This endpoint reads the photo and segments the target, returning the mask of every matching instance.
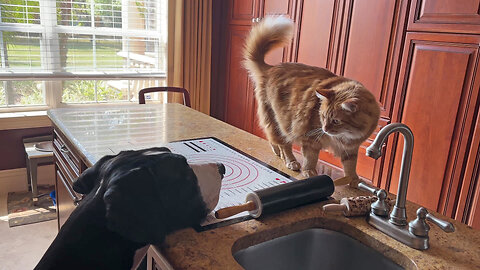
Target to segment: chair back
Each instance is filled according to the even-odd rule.
[[[145,95],[146,93],[159,92],[169,92],[182,93],[183,95],[184,105],[188,107],[191,107],[189,91],[184,88],[174,87],[151,87],[149,88],[145,88],[139,91],[139,104],[145,104]]]

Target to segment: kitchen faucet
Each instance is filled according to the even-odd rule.
[[[397,132],[402,133],[404,140],[404,144],[396,202],[388,218],[389,204],[384,201],[388,194],[385,190],[371,187],[362,181],[358,186],[359,188],[371,192],[377,196],[378,200],[371,205],[371,212],[367,218],[369,224],[399,241],[413,248],[417,249],[424,250],[429,248],[429,241],[428,232],[430,228],[425,220],[429,220],[446,232],[453,232],[454,228],[453,224],[435,217],[429,213],[424,207],[420,207],[417,211],[417,218],[407,224],[406,207],[405,208],[409,178],[413,149],[414,137],[412,132],[408,126],[400,123],[393,123],[386,126],[380,130],[372,144],[366,149],[366,155],[375,159],[377,159],[382,155],[381,150],[385,140],[391,134]]]

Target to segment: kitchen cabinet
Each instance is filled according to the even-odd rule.
[[[402,60],[395,107],[394,120],[406,124],[412,129],[415,139],[408,194],[408,198],[430,209],[452,215],[456,206],[457,191],[461,182],[464,163],[467,157],[469,145],[468,141],[473,130],[474,109],[477,102],[480,79],[479,74],[475,72],[477,64],[480,40],[480,36],[421,33],[407,33]],[[390,186],[390,191],[395,193],[397,188],[400,163],[395,161]],[[395,160],[400,160],[403,146],[403,140],[399,140],[398,145],[395,149]]]
[[[375,185],[379,185],[381,180],[380,170],[384,159],[374,160],[366,156],[366,147],[371,144],[378,130],[391,122],[391,110],[394,87],[393,83],[398,60],[393,55],[395,51],[393,45],[396,40],[401,40],[403,32],[402,24],[405,20],[405,8],[401,1],[379,1],[372,5],[371,1],[362,0],[358,1],[333,1],[328,13],[333,7],[331,24],[327,24],[328,29],[332,29],[329,48],[320,55],[326,55],[326,65],[312,63],[317,66],[325,66],[337,74],[359,81],[376,96],[381,108],[381,118],[378,124],[378,128],[375,132],[360,148],[357,169],[358,174],[365,179],[370,180]],[[320,159],[337,167],[341,167],[340,161],[327,152],[321,152]],[[314,35],[311,29],[301,27],[300,37],[305,36],[309,37]],[[309,19],[310,10],[305,5],[312,5],[310,1],[305,1],[303,13]],[[312,1],[324,5],[330,1],[328,1]],[[301,56],[301,45],[297,55]],[[302,62],[300,56],[297,62]],[[302,15],[302,27],[304,22]],[[338,10],[334,10],[336,5]]]
[[[228,14],[226,32],[227,32],[223,47],[226,48],[225,67],[225,89],[227,89],[225,96],[225,103],[226,103],[224,115],[225,121],[239,128],[250,131],[253,119],[252,114],[253,110],[252,106],[253,102],[253,86],[251,81],[249,80],[247,72],[242,65],[243,58],[242,54],[244,41],[250,30],[251,26],[260,15],[260,0],[254,0],[244,1],[236,0],[232,0],[227,3],[228,9]]]
[[[254,88],[253,84],[249,78],[247,72],[242,66],[243,56],[243,48],[246,37],[250,30],[252,25],[267,15],[285,15],[294,18],[296,7],[296,1],[292,0],[272,1],[274,0],[254,0],[248,1],[230,0],[228,3],[228,14],[226,32],[223,48],[226,48],[225,64],[225,80],[224,85],[226,90],[224,120],[229,123],[237,127],[263,137],[263,132],[258,126],[256,118],[256,106],[254,98]],[[294,44],[292,40],[292,44],[286,48],[278,48],[274,50],[266,56],[266,63],[273,64],[290,60],[290,56]]]
[[[250,29],[250,26],[244,25],[231,25],[228,30],[227,60],[226,73],[226,84],[225,89],[228,89],[226,96],[225,121],[232,125],[251,132],[252,119],[253,120],[252,114],[253,110],[252,105],[254,101],[253,98],[253,83],[249,78],[247,72],[243,67],[241,63],[243,60],[242,51],[245,38]]]
[[[479,135],[478,131],[479,81],[478,68],[480,36],[478,9],[479,1],[473,1],[423,0],[409,1],[408,24],[404,41],[397,41],[396,49],[399,53],[400,67],[393,109],[392,121],[405,123],[410,126],[415,136],[415,142],[408,195],[408,199],[480,229],[480,224],[474,222],[478,201],[478,175]],[[383,186],[395,194],[397,186],[403,140],[401,138],[392,142],[386,152],[388,168],[384,172],[383,178],[392,180]]]
[[[338,12],[338,7],[335,0],[330,0],[326,1],[301,1],[300,12],[299,28],[300,28],[297,44],[297,48],[294,59],[300,63],[326,68],[330,68],[332,64],[328,61],[333,58],[330,50],[331,46],[330,38],[332,34],[336,32],[336,25],[334,21]]]
[[[277,60],[297,62],[327,68],[340,75],[360,81],[376,96],[381,107],[381,118],[376,131],[360,148],[357,169],[360,176],[377,186],[396,193],[403,140],[400,136],[392,136],[387,140],[382,157],[376,161],[365,156],[365,148],[371,143],[379,129],[392,122],[403,122],[411,127],[416,138],[409,188],[408,199],[463,222],[480,227],[479,184],[479,103],[478,52],[480,41],[480,0],[397,0],[393,1],[341,0],[298,0],[293,3],[287,1],[275,2],[276,14],[285,14],[295,20],[296,30],[293,44],[275,54]],[[226,84],[226,91],[232,98],[225,101],[227,117],[229,107],[241,112],[242,128],[257,135],[262,135],[256,123],[255,108],[251,86],[245,74],[245,80],[239,88],[231,88]],[[323,151],[319,157],[323,165],[336,169],[341,168],[340,160]],[[268,14],[265,7],[274,6],[265,1],[259,1],[256,6],[257,13],[251,12],[252,17]],[[241,74],[242,65],[232,60],[225,67]],[[229,123],[237,123],[231,111],[232,116],[222,119]],[[250,21],[242,30],[243,39],[251,26]],[[266,58],[271,63],[276,63],[272,58]],[[239,37],[235,42],[243,41]]]
[[[391,1],[383,2],[373,7],[381,16],[372,16],[364,11],[372,9],[371,3],[367,1],[275,1],[264,0],[256,5],[252,2],[245,2],[247,8],[234,1],[230,1],[229,12],[230,16],[229,24],[226,42],[227,54],[225,66],[226,74],[226,82],[225,121],[229,123],[259,136],[264,137],[256,116],[256,105],[253,93],[253,85],[241,63],[244,40],[252,25],[247,15],[238,20],[238,13],[254,16],[253,21],[267,15],[283,15],[294,19],[296,29],[292,44],[284,48],[279,48],[266,55],[266,63],[276,64],[282,61],[293,61],[328,68],[338,73],[365,83],[377,97],[382,106],[382,118],[379,122],[379,129],[389,123],[390,106],[393,91],[388,82],[391,68],[397,63],[392,60],[393,49],[390,45],[392,35],[399,39],[398,21],[405,18],[400,16],[400,1]],[[378,184],[380,175],[380,165],[384,159],[376,161],[365,156],[365,149],[372,140],[365,142],[360,151],[358,171],[361,176]],[[330,154],[322,151],[320,159],[336,168],[341,168],[341,162]],[[364,31],[369,34],[360,35]],[[252,11],[256,6],[258,11]],[[378,50],[381,54],[374,54]]]

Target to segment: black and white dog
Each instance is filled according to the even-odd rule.
[[[216,205],[218,201],[221,183],[225,169],[221,164],[214,163],[189,165],[183,156],[171,153],[168,148],[152,148],[136,151],[124,151],[116,155],[102,157],[93,167],[88,169],[74,182],[73,187],[76,192],[86,195],[63,226],[35,269],[131,269],[135,250],[147,244],[160,244],[167,234],[179,229],[199,224]]]

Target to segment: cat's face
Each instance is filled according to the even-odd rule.
[[[356,137],[355,135],[356,131],[353,126],[349,125],[349,122],[346,117],[350,117],[351,113],[345,113],[341,107],[339,108],[335,108],[320,110],[320,119],[322,124],[322,128],[325,133],[331,136],[337,136],[344,135],[350,137]]]
[[[327,93],[325,92],[319,97],[322,101],[319,112],[320,119],[323,131],[328,135],[334,137],[341,137],[351,139],[355,139],[363,137],[365,134],[367,126],[370,122],[365,120],[362,113],[358,110],[360,109],[359,99],[354,97],[346,97],[341,95],[337,95],[333,92]]]

